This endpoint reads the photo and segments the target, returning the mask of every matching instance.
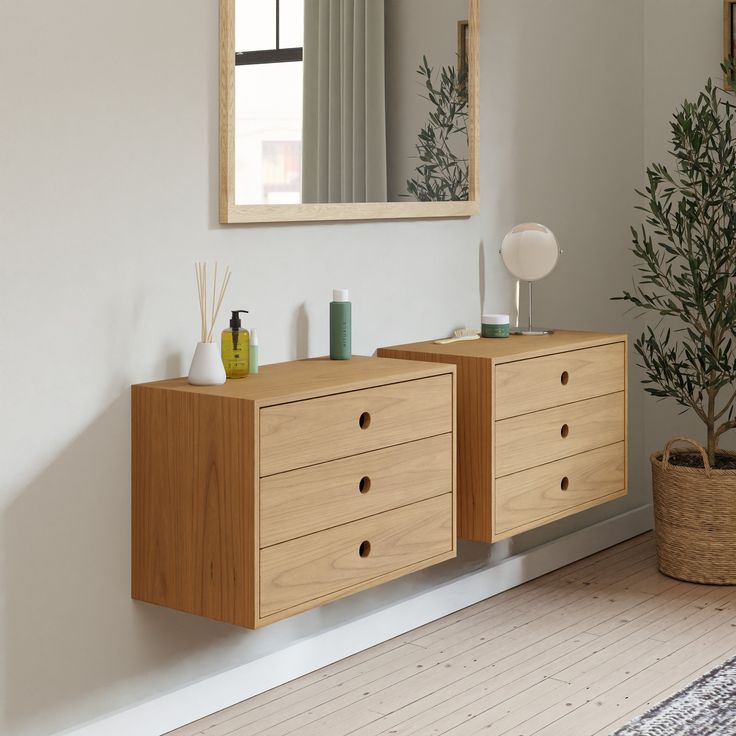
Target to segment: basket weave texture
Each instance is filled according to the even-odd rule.
[[[656,540],[659,570],[665,575],[690,582],[721,585],[736,584],[736,470],[720,470],[710,468],[706,451],[699,443],[687,438],[676,438],[667,443],[664,452],[652,454],[650,460],[652,465]],[[703,457],[705,469],[672,465],[669,461],[672,454],[692,454],[692,450],[671,450],[674,443],[687,443],[695,447]]]

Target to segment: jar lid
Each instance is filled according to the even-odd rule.
[[[482,323],[489,325],[505,325],[510,323],[510,319],[508,314],[484,314],[482,317]]]

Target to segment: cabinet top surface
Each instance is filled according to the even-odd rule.
[[[142,384],[140,386],[220,397],[248,400],[263,403],[298,400],[316,396],[362,389],[380,385],[424,378],[454,372],[455,366],[406,360],[355,356],[349,361],[333,361],[326,357],[260,366],[260,373],[240,379],[229,379],[225,384],[218,386],[191,386],[185,377]]]
[[[627,341],[627,335],[621,334],[571,331],[560,330],[545,336],[511,336],[507,338],[482,338],[477,340],[458,342],[446,345],[437,345],[433,341],[429,341],[386,347],[380,349],[400,352],[452,357],[488,359],[503,362],[530,358],[613,343]]]

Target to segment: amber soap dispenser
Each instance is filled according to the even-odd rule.
[[[247,314],[248,310],[233,310],[229,324],[229,328],[224,330],[221,337],[221,355],[227,378],[245,378],[249,373],[249,342],[250,336],[248,331],[242,327],[240,314]]]

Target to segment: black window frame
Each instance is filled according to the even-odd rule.
[[[240,52],[235,52],[235,66],[248,65],[258,65],[274,63],[278,63],[299,62],[303,61],[303,47],[297,47],[281,48],[280,43],[280,0],[276,0],[275,4],[276,18],[275,30],[276,28],[275,48]]]

